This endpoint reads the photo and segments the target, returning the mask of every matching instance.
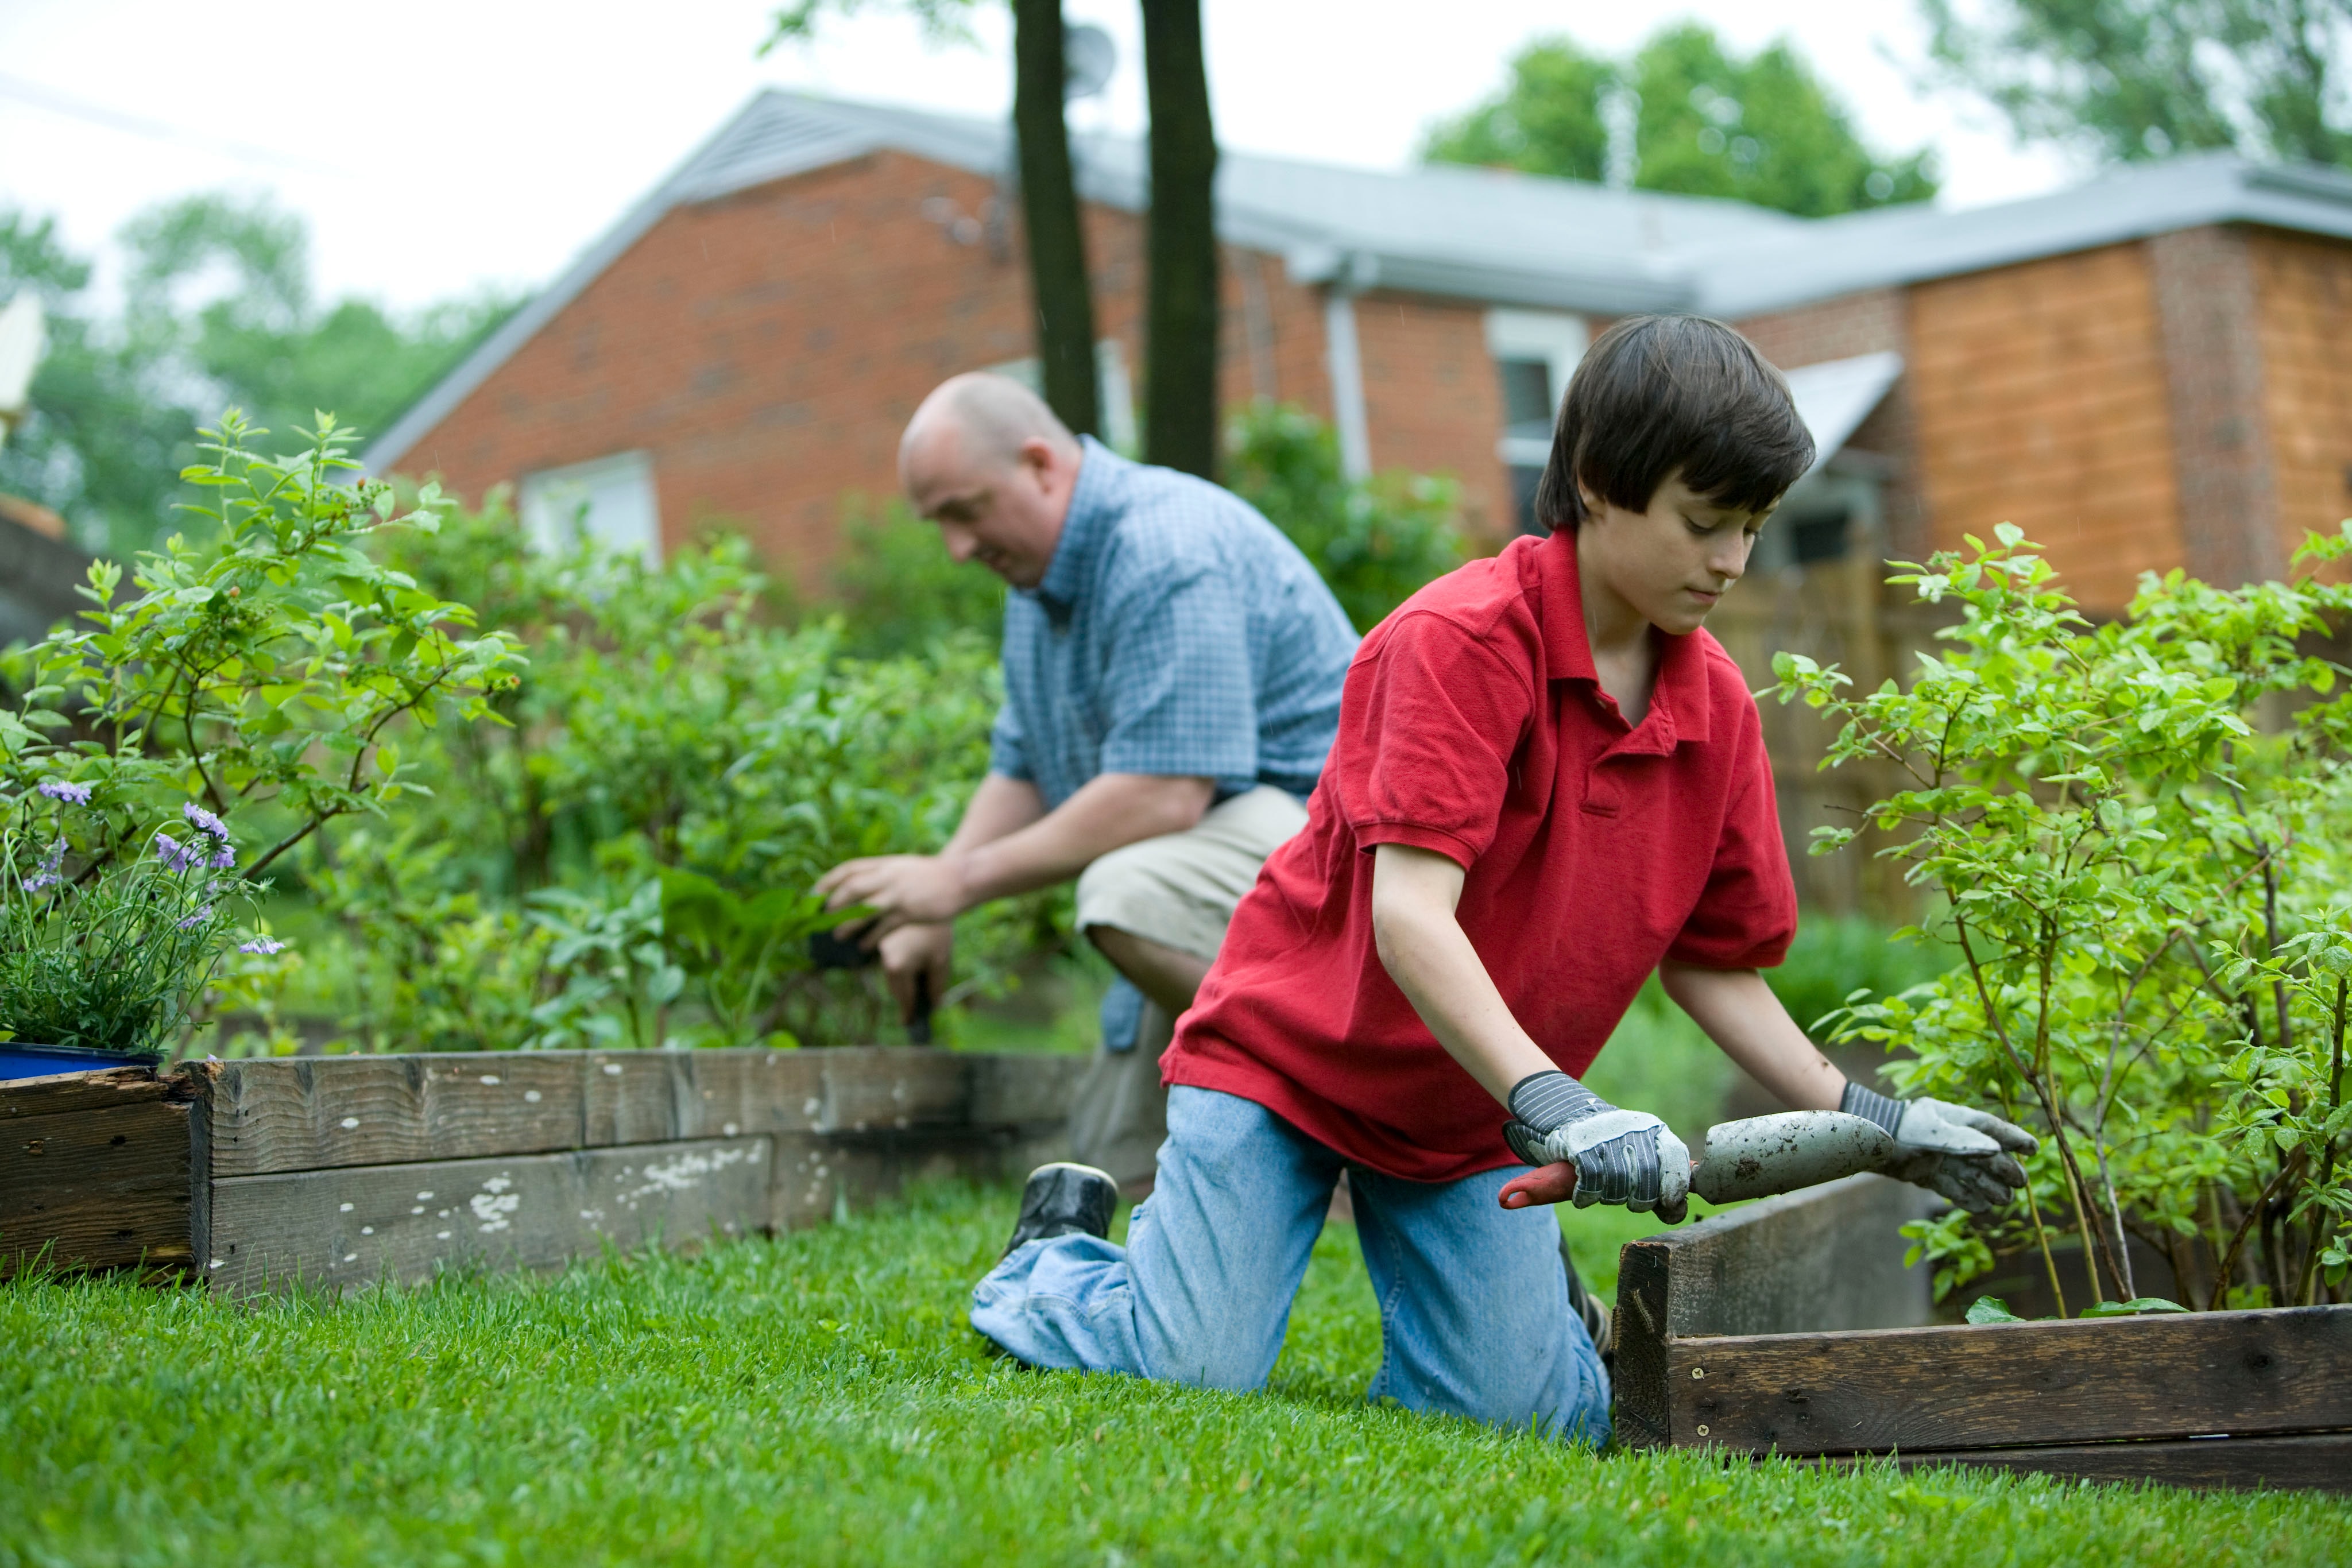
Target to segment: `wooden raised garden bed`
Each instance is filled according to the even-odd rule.
[[[1879,1177],[1861,1176],[1742,1208],[1628,1245],[1620,1269],[1617,1431],[1621,1441],[1642,1447],[1714,1447],[1733,1455],[1817,1457],[1831,1463],[1892,1454],[1905,1466],[1960,1463],[2095,1479],[2352,1490],[2352,1306],[1979,1325],[1928,1325],[1925,1270],[1904,1270],[1897,1224],[1924,1211],[1927,1195]]]
[[[186,1270],[227,1293],[303,1282],[334,1288],[422,1279],[446,1266],[544,1267],[612,1245],[693,1245],[710,1236],[780,1231],[826,1218],[926,1176],[1014,1176],[1059,1152],[1080,1056],[971,1055],[915,1049],[864,1048],[824,1051],[558,1051],[277,1059],[196,1064],[166,1078],[135,1068],[0,1084],[0,1275],[44,1255],[52,1266]]]

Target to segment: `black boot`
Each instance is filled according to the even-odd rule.
[[[1107,1239],[1116,1207],[1118,1188],[1115,1180],[1101,1169],[1072,1162],[1054,1162],[1035,1168],[1027,1178],[1016,1226],[1005,1249],[1005,1256],[1030,1241],[1076,1233]]]

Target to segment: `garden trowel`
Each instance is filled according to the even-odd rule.
[[[1788,1192],[1859,1174],[1888,1172],[1897,1160],[1895,1139],[1878,1124],[1860,1116],[1819,1110],[1777,1113],[1719,1124],[1710,1128],[1691,1174],[1690,1193],[1712,1203],[1724,1203]],[[1564,1163],[1540,1167],[1506,1184],[1499,1196],[1506,1208],[1565,1201],[1574,1194],[1574,1167]],[[1523,1195],[1523,1204],[1509,1201]]]

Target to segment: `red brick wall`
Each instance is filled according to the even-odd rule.
[[[2256,230],[2248,237],[2263,356],[2267,370],[2263,401],[2275,474],[2274,559],[2280,570],[2308,531],[2333,533],[2352,509],[2352,246],[2315,236]]]
[[[893,494],[898,435],[921,397],[948,374],[1029,356],[1028,287],[1016,220],[966,244],[954,235],[954,218],[983,215],[998,193],[987,179],[888,152],[668,213],[397,462],[403,471],[435,473],[467,498],[532,472],[636,448],[652,453],[666,544],[673,547],[714,523],[744,528],[772,568],[814,589],[836,547],[845,497]],[[1319,294],[1289,282],[1280,258],[1227,250],[1222,392],[1230,407],[1263,394],[1331,414]],[[1139,400],[1142,391],[1142,223],[1131,213],[1090,206],[1086,213],[1099,334],[1120,340]],[[1403,442],[1386,461],[1461,470],[1464,455]],[[1470,463],[1492,465],[1493,424],[1467,447]],[[1419,373],[1407,353],[1396,373]]]
[[[1460,482],[1465,532],[1492,548],[1507,540],[1517,526],[1506,472],[1497,449],[1505,423],[1499,380],[1486,342],[1484,307],[1378,291],[1359,297],[1354,303],[1364,388],[1370,454],[1374,469],[1447,474]]]

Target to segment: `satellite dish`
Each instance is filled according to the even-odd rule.
[[[39,303],[31,290],[20,290],[5,308],[0,310],[0,442],[25,413],[30,382],[45,349],[45,320]]]
[[[1090,24],[1079,24],[1066,27],[1065,34],[1066,81],[1065,98],[1067,102],[1101,94],[1117,64],[1116,45],[1106,29]]]

